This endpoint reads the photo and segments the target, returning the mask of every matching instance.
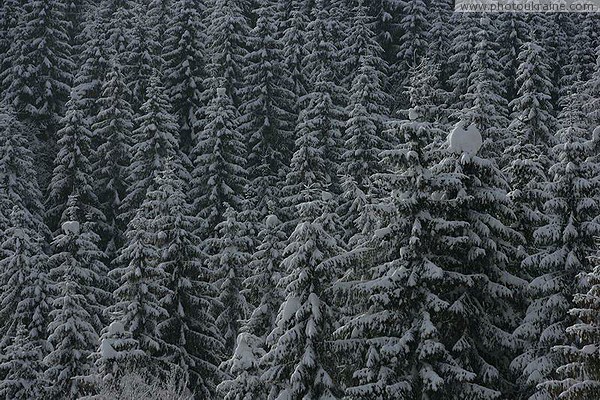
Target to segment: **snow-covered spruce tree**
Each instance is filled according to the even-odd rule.
[[[43,213],[42,194],[37,183],[33,154],[30,148],[30,141],[33,135],[27,133],[24,125],[18,121],[11,109],[0,108],[0,238],[3,238],[4,231],[10,225],[9,218],[11,210],[15,206],[27,211],[31,216],[28,227],[36,232],[44,238],[48,237],[49,233],[43,219]]]
[[[419,64],[422,58],[426,55],[428,46],[428,33],[430,26],[427,16],[427,9],[426,2],[422,0],[407,0],[401,6],[401,18],[398,25],[401,35],[398,44],[397,62],[393,66],[393,81],[396,91],[396,105],[405,106],[407,100],[403,92],[403,89],[407,75],[410,66]]]
[[[335,74],[338,52],[332,41],[331,33],[327,22],[330,18],[328,9],[324,1],[318,1],[315,10],[315,17],[308,27],[308,53],[304,61],[305,72],[313,84],[305,98],[296,129],[295,151],[291,161],[291,167],[286,179],[286,183],[283,191],[285,211],[293,220],[297,211],[295,207],[303,201],[301,193],[304,188],[317,184],[322,188],[332,185],[329,189],[335,193],[339,192],[338,172],[339,168],[338,162],[341,155],[341,134],[345,120],[345,90],[336,82]]]
[[[243,189],[246,183],[244,164],[245,148],[243,138],[238,128],[238,114],[225,88],[213,89],[214,93],[211,102],[206,110],[207,124],[198,136],[197,142],[192,154],[194,165],[191,184],[191,197],[194,201],[194,206],[200,221],[198,234],[203,239],[214,235],[216,225],[223,220],[223,215],[226,209],[230,207],[236,210],[242,210],[243,204]]]
[[[449,24],[454,27],[451,32],[452,39],[448,54],[448,67],[450,71],[448,82],[448,86],[451,91],[451,95],[447,102],[448,108],[454,111],[460,111],[464,109],[466,104],[464,97],[469,87],[469,77],[471,73],[471,60],[475,51],[476,35],[479,31],[477,24],[477,18],[476,14],[465,12],[452,13]]]
[[[493,39],[495,26],[489,18],[483,16],[479,22],[479,30],[476,36],[475,52],[472,57],[467,92],[464,96],[465,108],[459,114],[460,118],[465,120],[469,124],[474,124],[481,133],[485,143],[481,151],[482,156],[495,159],[498,164],[502,164],[500,158],[503,148],[510,142],[507,136],[506,129],[508,125],[508,106],[503,85],[502,67],[498,60],[497,47]]]
[[[196,223],[186,197],[187,183],[176,174],[173,161],[169,161],[155,179],[155,189],[150,193],[157,213],[151,222],[151,229],[156,232],[158,249],[161,256],[159,267],[166,275],[165,286],[170,290],[170,294],[160,299],[160,304],[167,312],[169,316],[158,323],[157,328],[167,347],[165,357],[169,362],[178,366],[188,375],[190,391],[200,398],[213,398],[216,385],[220,380],[219,364],[223,350],[223,340],[216,329],[214,317],[209,312],[215,305],[216,290],[211,283],[212,272],[204,266],[205,256],[200,249],[200,239],[193,234]]]
[[[133,13],[134,4],[133,0],[103,0],[100,4],[100,15],[102,19],[102,24],[106,26],[106,45],[111,57],[122,56],[124,64],[126,64],[124,60],[130,43],[132,40],[131,31],[134,18],[134,11]]]
[[[535,30],[540,28],[533,25],[529,25],[524,15],[520,13],[502,13],[498,16],[497,27],[497,33],[498,37],[495,39],[497,43],[502,43],[502,46],[498,48],[498,59],[503,68],[504,81],[503,85],[506,97],[510,101],[516,98],[520,86],[516,81],[518,74],[518,69],[521,63],[518,58],[523,46],[536,32],[530,32],[530,26]]]
[[[220,87],[226,89],[226,94],[231,100],[236,110],[240,105],[242,100],[240,91],[244,85],[243,70],[247,53],[248,38],[250,34],[250,29],[243,11],[245,0],[225,0],[210,3],[207,27],[209,62],[207,66],[208,77],[205,86],[206,90],[203,97],[206,103],[213,98],[215,88]],[[206,118],[206,122],[201,122],[203,125],[211,121],[211,117],[202,115],[199,119]]]
[[[239,129],[244,134],[248,152],[246,166],[249,181],[245,192],[248,200],[247,209],[250,215],[246,216],[247,220],[258,223],[268,215],[269,208],[280,202],[280,191],[286,175],[293,148],[293,131],[296,120],[292,112],[297,104],[289,101],[294,99],[293,83],[287,75],[282,63],[283,57],[279,43],[276,39],[276,26],[274,20],[274,6],[268,3],[255,10],[258,20],[249,40],[251,49],[246,58],[244,73],[246,84],[243,94]]]
[[[335,320],[334,312],[325,300],[325,293],[343,266],[335,257],[341,254],[342,250],[338,245],[336,239],[325,230],[320,216],[331,199],[329,192],[322,194],[318,187],[303,190],[304,203],[299,204],[300,222],[290,237],[281,266],[284,276],[278,285],[285,290],[285,300],[280,307],[273,330],[267,337],[268,351],[261,360],[266,369],[262,377],[269,390],[268,399],[335,399],[340,397],[339,387],[335,380],[334,371],[335,361],[330,340]]]
[[[11,69],[13,59],[10,55],[9,51],[13,42],[17,40],[16,34],[19,20],[23,14],[23,5],[21,0],[5,0],[0,10],[0,71],[7,71]],[[4,73],[0,72],[0,92],[5,93],[6,88],[10,82],[3,82]]]
[[[449,72],[448,63],[448,59],[452,36],[451,35],[452,29],[449,22],[452,15],[453,2],[447,0],[431,0],[429,7],[430,12],[428,16],[430,27],[428,33],[428,41],[429,43],[425,57],[431,61],[435,65],[440,65],[440,80],[444,88],[448,78]]]
[[[368,2],[369,8],[369,14],[374,18],[373,31],[375,32],[377,40],[384,50],[384,58],[390,66],[395,64],[398,47],[398,43],[399,29],[398,25],[400,17],[401,2],[398,0],[374,0]]]
[[[77,53],[80,60],[80,66],[74,78],[73,87],[79,95],[80,100],[83,105],[83,109],[87,126],[91,126],[94,121],[100,106],[96,101],[100,96],[102,91],[102,87],[105,77],[109,70],[109,49],[106,42],[106,27],[103,23],[100,13],[100,8],[88,11],[85,24],[81,32],[77,37],[77,41],[81,43],[77,48]],[[92,141],[92,148],[95,149],[103,138],[93,134]]]
[[[293,83],[291,89],[294,97],[290,100],[293,107],[292,111],[294,116],[294,121],[296,121],[301,108],[301,99],[307,93],[307,89],[309,85],[308,78],[303,71],[303,61],[306,56],[306,31],[308,23],[308,16],[304,13],[302,8],[303,0],[280,0],[278,3],[277,21],[279,37],[283,54],[283,65],[285,73]]]
[[[170,105],[167,93],[162,83],[161,74],[158,70],[154,70],[146,95],[147,101],[142,105],[139,117],[135,120],[137,128],[133,132],[133,138],[132,155],[127,174],[128,193],[121,204],[121,214],[125,221],[131,220],[145,198],[147,190],[151,185],[154,178],[161,169],[167,159],[181,159],[176,172],[178,176],[185,178],[187,172],[179,166],[187,165],[187,160],[179,150],[179,140],[176,121],[170,112]]]
[[[46,340],[47,315],[50,309],[49,290],[49,282],[47,274],[47,257],[43,250],[43,239],[36,230],[32,216],[27,210],[15,205],[11,213],[9,226],[4,230],[5,236],[1,247],[2,255],[0,262],[0,332],[0,369],[3,379],[0,385],[0,391],[6,398],[25,399],[37,398],[34,394],[43,392],[43,371],[42,360],[50,349]],[[30,365],[24,367],[21,363],[27,360],[31,361]],[[25,329],[24,337],[20,329]]]
[[[113,321],[121,324],[126,332],[131,333],[131,339],[137,343],[137,350],[142,351],[141,355],[131,352],[127,352],[124,357],[124,362],[143,365],[155,374],[164,372],[165,364],[161,358],[166,346],[158,330],[158,324],[168,318],[169,314],[161,304],[161,299],[172,295],[171,291],[165,286],[167,275],[161,266],[161,256],[158,241],[157,233],[153,228],[152,219],[157,216],[159,203],[162,199],[157,198],[157,193],[151,185],[148,190],[148,194],[127,226],[125,234],[127,242],[113,263],[117,266],[110,271],[109,275],[116,283],[118,287],[113,293],[116,303],[108,309]],[[134,361],[129,357],[135,357]]]
[[[509,196],[513,202],[518,219],[517,228],[525,237],[528,249],[534,249],[533,232],[544,223],[543,206],[548,197],[544,186],[548,179],[546,172],[551,166],[549,151],[555,140],[553,133],[556,124],[551,100],[552,84],[549,77],[549,71],[543,49],[535,42],[527,42],[519,54],[519,65],[515,82],[518,86],[517,97],[509,104],[513,112],[512,120],[508,128],[516,142],[504,150],[504,158],[510,161],[505,170],[510,180],[511,188]]]
[[[242,292],[242,282],[248,274],[248,269],[251,256],[249,252],[253,243],[252,238],[247,235],[247,224],[239,220],[238,213],[230,206],[225,212],[222,220],[215,228],[215,236],[206,240],[206,249],[209,254],[207,265],[214,275],[214,281],[219,293],[218,300],[214,311],[217,316],[216,321],[217,327],[224,340],[224,354],[226,359],[230,357],[234,350],[238,333],[242,322],[248,315],[248,304]]]
[[[5,87],[4,100],[14,108],[20,118],[37,126],[43,138],[52,137],[59,122],[64,104],[68,97],[74,66],[71,56],[71,48],[67,32],[69,23],[65,14],[66,1],[62,0],[37,0],[26,2],[23,6],[24,12],[20,20],[8,56],[11,67],[1,74]]]
[[[42,380],[41,371],[43,371],[42,362],[42,350],[40,345],[31,340],[28,330],[24,324],[19,324],[16,333],[10,345],[3,350],[3,355],[0,359],[0,372],[4,378],[0,381],[0,395],[4,398],[18,400],[39,399],[43,398],[44,393],[42,385]]]
[[[561,353],[565,361],[561,366],[557,368],[557,373],[562,379],[555,380],[544,384],[553,395],[561,399],[572,400],[581,400],[594,398],[600,389],[600,356],[599,352],[600,342],[599,310],[600,288],[600,267],[596,256],[593,261],[597,264],[592,272],[582,273],[579,277],[585,281],[583,287],[587,290],[574,294],[574,307],[568,312],[577,319],[573,324],[566,329],[572,344],[564,346],[556,346],[553,351]]]
[[[576,16],[576,18],[560,22],[564,25],[560,27],[565,30],[568,38],[568,53],[564,58],[565,64],[560,65],[562,75],[559,81],[560,85],[560,94],[564,96],[574,92],[575,86],[582,82],[589,80],[594,70],[596,57],[595,56],[594,38],[597,36],[597,22]]]
[[[48,190],[47,209],[46,216],[48,225],[53,232],[58,230],[60,224],[73,216],[68,217],[64,214],[67,208],[68,199],[74,195],[78,206],[73,210],[78,213],[76,221],[90,221],[97,225],[104,221],[104,216],[98,208],[98,200],[93,188],[91,149],[91,133],[88,122],[85,117],[84,103],[80,97],[80,93],[73,88],[71,97],[67,104],[67,111],[61,122],[62,128],[57,132],[59,151],[55,158],[53,174]]]
[[[231,377],[220,384],[218,389],[225,399],[241,399],[251,394],[255,398],[266,398],[266,387],[260,378],[263,371],[259,361],[264,354],[266,345],[265,340],[274,327],[275,318],[279,307],[283,300],[280,288],[277,286],[281,277],[280,265],[287,239],[282,224],[275,214],[267,216],[263,228],[258,236],[260,243],[249,264],[249,275],[243,282],[243,294],[247,301],[254,306],[251,314],[240,329],[242,331],[237,338],[235,350],[231,359],[227,361],[225,365]]]
[[[106,217],[106,221],[101,233],[103,237],[102,245],[109,260],[113,259],[117,251],[124,243],[123,233],[126,227],[119,217],[119,211],[121,204],[127,193],[127,175],[132,138],[133,122],[132,110],[128,100],[130,93],[124,81],[124,78],[117,61],[113,60],[110,70],[105,79],[100,96],[97,100],[99,111],[91,128],[94,137],[101,138],[101,143],[98,147],[95,155],[94,176],[94,191],[98,197],[99,207]]]
[[[170,25],[165,33],[163,56],[165,63],[164,75],[172,106],[172,112],[176,117],[179,125],[180,147],[186,154],[190,151],[193,142],[198,134],[196,117],[198,113],[198,109],[203,106],[201,99],[204,89],[203,82],[205,78],[206,48],[207,40],[203,18],[206,11],[203,6],[203,2],[191,0],[176,0],[173,5],[174,9]]]
[[[544,205],[544,212],[548,218],[548,223],[537,230],[534,235],[536,245],[541,250],[523,261],[522,265],[533,278],[528,287],[528,295],[532,299],[521,325],[515,332],[516,337],[524,341],[522,354],[513,361],[512,367],[521,374],[518,381],[522,395],[542,399],[552,398],[551,391],[552,385],[537,385],[555,379],[555,369],[564,362],[560,354],[552,351],[552,347],[570,343],[565,329],[575,322],[576,315],[571,316],[567,313],[573,306],[572,297],[578,288],[577,274],[591,271],[591,261],[588,257],[595,251],[594,239],[600,232],[600,225],[596,222],[600,207],[597,199],[598,187],[593,164],[585,161],[590,151],[590,133],[582,128],[585,118],[579,106],[578,93],[569,96],[567,107],[560,115],[558,136],[559,142],[552,150],[558,162],[551,167],[549,174],[552,179],[545,188],[550,197]]]
[[[596,50],[596,63],[594,71],[590,79],[586,81],[583,88],[584,90],[583,94],[585,97],[584,104],[584,108],[590,128],[594,131],[600,124],[600,44]],[[600,139],[595,133],[594,140],[598,141],[598,145],[600,145]]]
[[[142,3],[134,3],[133,11],[133,23],[131,28],[128,32],[128,41],[124,59],[124,71],[128,85],[132,95],[130,102],[134,111],[138,115],[143,115],[146,111],[142,109],[143,105],[150,99],[151,81],[156,74],[156,70],[162,70],[164,63],[161,53],[161,46],[157,41],[158,39],[155,31],[160,27],[151,25],[148,14],[150,5]]]
[[[49,333],[48,340],[53,350],[43,359],[46,366],[45,378],[48,383],[48,396],[55,398],[76,399],[87,393],[82,379],[93,371],[94,365],[89,356],[97,349],[100,329],[103,325],[102,314],[105,306],[111,302],[111,295],[107,291],[111,286],[107,276],[107,269],[102,260],[105,255],[96,247],[100,237],[93,231],[94,223],[88,219],[93,216],[83,214],[79,207],[81,203],[75,194],[69,198],[62,225],[62,233],[57,234],[52,244],[54,254],[49,258],[51,289],[54,296],[48,329]]]
[[[448,122],[448,111],[445,102],[449,94],[443,88],[441,80],[442,75],[441,66],[432,59],[428,58],[423,58],[419,64],[412,66],[408,72],[406,87],[406,91],[408,98],[408,103],[413,111],[412,112],[417,114],[422,122],[434,123],[443,126],[447,126]]]

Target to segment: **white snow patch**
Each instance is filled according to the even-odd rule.
[[[410,108],[408,112],[408,116],[409,120],[414,121],[418,119],[419,118],[419,114],[417,110],[414,108]]]
[[[119,321],[114,321],[109,325],[108,330],[109,335],[122,335],[125,333],[125,329],[123,324]]]
[[[469,125],[465,130],[464,126],[465,122],[461,120],[456,124],[454,128],[450,133],[448,138],[451,151],[458,153],[466,153],[470,155],[473,155],[477,153],[481,147],[483,142],[481,134],[474,124]]]
[[[73,233],[72,234],[78,235],[80,231],[80,226],[78,221],[65,221],[61,226],[65,234]]]
[[[217,96],[220,97],[225,97],[226,93],[226,89],[224,88],[217,88]]]
[[[266,221],[265,222],[267,227],[272,228],[277,226],[280,222],[277,216],[275,215],[270,215],[266,217]]]

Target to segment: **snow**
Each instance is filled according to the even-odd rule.
[[[330,193],[326,191],[323,191],[321,195],[323,201],[328,202],[326,201],[330,201],[333,197],[334,196]]]
[[[109,325],[108,330],[108,334],[112,336],[116,336],[125,334],[125,329],[123,324],[119,321],[114,321]]]
[[[474,124],[469,125],[465,130],[465,121],[461,120],[456,124],[454,128],[450,133],[448,138],[450,150],[456,153],[466,153],[470,155],[475,155],[481,147],[483,143],[481,134]]]
[[[225,97],[226,95],[226,89],[224,88],[217,88],[217,96],[220,97]]]
[[[70,234],[78,235],[80,231],[80,226],[78,221],[67,221],[62,224],[62,229],[65,234]]]
[[[272,228],[276,227],[280,222],[277,216],[275,215],[270,215],[266,217],[266,221],[265,222],[267,227]]]
[[[419,114],[417,110],[414,108],[410,108],[408,114],[409,120],[414,121],[418,119],[419,118]]]

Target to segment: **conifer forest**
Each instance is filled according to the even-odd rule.
[[[456,12],[453,0],[0,0],[0,400],[600,400],[600,13]]]

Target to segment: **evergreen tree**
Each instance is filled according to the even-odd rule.
[[[209,10],[209,23],[207,32],[208,40],[208,49],[210,60],[207,69],[209,75],[208,80],[205,84],[206,91],[203,98],[208,99],[214,98],[214,90],[218,87],[224,88],[227,95],[231,100],[235,108],[239,107],[242,100],[240,91],[244,86],[244,78],[243,73],[247,52],[247,39],[250,35],[250,29],[243,11],[245,0],[224,0],[223,1],[213,2]],[[209,116],[205,116],[208,124],[212,120]]]
[[[57,235],[52,243],[54,253],[49,260],[54,299],[50,318],[48,342],[52,345],[52,351],[43,359],[46,366],[45,378],[49,383],[49,395],[55,398],[77,399],[87,392],[82,379],[93,371],[93,362],[89,357],[98,346],[98,334],[103,324],[102,315],[104,308],[110,301],[110,294],[106,291],[111,285],[106,275],[108,270],[102,261],[104,254],[96,247],[100,237],[93,232],[93,224],[82,216],[82,211],[78,209],[80,203],[75,196],[71,196],[64,214],[64,221],[61,227],[63,232]]]
[[[146,94],[147,99],[141,108],[141,114],[136,120],[136,128],[133,132],[133,141],[131,161],[127,173],[128,192],[121,205],[122,218],[126,221],[131,220],[143,201],[147,191],[151,185],[154,178],[161,169],[167,159],[178,159],[182,161],[175,167],[176,174],[184,179],[187,173],[183,167],[188,161],[179,150],[178,144],[179,140],[176,122],[170,112],[170,103],[161,80],[160,72],[155,70]]]
[[[555,124],[551,99],[552,86],[549,77],[549,69],[542,48],[534,42],[528,42],[524,46],[519,55],[520,64],[518,68],[516,82],[519,86],[516,98],[509,104],[513,111],[513,117],[508,129],[514,137],[516,142],[504,150],[504,158],[511,160],[506,169],[507,174],[510,178],[512,190],[509,194],[514,204],[518,219],[518,229],[524,236],[528,244],[527,248],[533,248],[533,231],[544,223],[543,210],[543,204],[548,198],[544,188],[547,177],[546,172],[551,163],[548,153],[555,140],[553,134]]]
[[[165,81],[169,91],[173,113],[177,118],[179,126],[180,142],[180,148],[188,154],[197,135],[197,119],[198,109],[203,105],[201,99],[204,88],[205,68],[207,57],[205,48],[207,40],[203,18],[206,11],[202,2],[187,0],[179,0],[174,3],[173,16],[169,26],[165,33],[165,43],[163,53],[165,61]]]
[[[529,36],[530,28],[522,13],[507,13],[499,14],[498,29],[498,37],[496,41],[503,44],[498,50],[498,59],[503,68],[504,82],[503,86],[507,99],[511,100],[516,98],[520,85],[516,80],[519,74],[518,69],[522,62],[518,57]],[[531,26],[536,29],[535,25]]]
[[[72,73],[74,66],[71,56],[71,48],[68,35],[68,20],[65,14],[65,2],[61,0],[37,0],[25,2],[22,18],[18,23],[18,27],[8,55],[11,67],[2,74],[3,83],[6,88],[4,95],[5,101],[12,106],[21,118],[38,126],[43,137],[48,138],[55,134],[55,128],[59,123],[63,106],[69,95],[69,88],[73,78]]]
[[[591,262],[588,257],[595,249],[594,238],[599,234],[600,226],[597,222],[598,203],[595,197],[598,191],[593,164],[585,161],[590,149],[589,134],[582,126],[584,117],[579,105],[578,93],[570,96],[568,106],[560,115],[559,143],[552,150],[558,162],[551,167],[549,173],[552,178],[545,189],[550,196],[544,205],[544,212],[548,218],[548,223],[534,232],[535,243],[540,250],[523,261],[523,266],[533,278],[528,287],[528,295],[532,299],[522,323],[514,334],[524,341],[524,350],[512,363],[514,369],[520,372],[519,382],[522,393],[540,398],[552,398],[548,390],[553,385],[535,385],[555,379],[555,370],[563,361],[559,353],[552,353],[552,346],[569,344],[565,328],[574,323],[574,318],[567,313],[573,307],[572,298],[577,289],[576,274],[591,271]]]
[[[295,98],[291,90],[293,82],[287,77],[283,67],[280,45],[276,40],[276,27],[274,23],[274,6],[267,4],[254,11],[258,17],[256,26],[251,33],[250,44],[251,50],[248,54],[244,74],[247,85],[243,93],[244,103],[242,103],[239,129],[245,135],[248,149],[246,167],[249,181],[246,190],[246,196],[248,200],[247,209],[251,215],[246,217],[255,222],[261,221],[267,216],[269,204],[277,204],[280,200],[280,192],[288,167],[288,161],[291,156],[293,142],[294,116],[291,112],[296,105],[288,100]]]
[[[319,189],[313,189],[318,193],[309,193],[312,189],[308,189],[303,192],[307,202],[299,204],[301,221],[290,237],[281,266],[285,274],[279,283],[280,287],[285,290],[285,300],[279,309],[274,328],[267,338],[269,349],[262,359],[267,368],[263,376],[269,389],[268,399],[300,399],[304,398],[325,399],[339,399],[339,388],[335,380],[331,343],[329,339],[335,322],[334,312],[324,298],[326,290],[339,273],[341,265],[333,258],[341,253],[341,249],[334,238],[325,230],[321,216],[326,200],[317,200]],[[330,200],[331,196],[327,193],[321,197]]]
[[[104,247],[109,260],[113,259],[117,251],[124,243],[123,233],[126,228],[119,216],[119,210],[128,188],[127,175],[131,145],[131,139],[133,127],[131,106],[127,100],[130,96],[130,92],[125,84],[123,75],[117,62],[113,61],[111,71],[106,75],[106,80],[102,86],[102,92],[98,102],[100,109],[91,128],[94,136],[102,138],[102,142],[97,149],[94,168],[95,186],[93,191],[97,194],[100,208],[106,217],[106,223],[102,230]]]
[[[469,104],[464,100],[464,96],[467,92],[470,84],[469,77],[471,73],[472,63],[471,61],[475,52],[476,39],[476,35],[479,31],[476,20],[476,16],[471,13],[453,13],[449,23],[453,28],[451,34],[452,39],[449,51],[448,64],[450,71],[448,81],[448,85],[451,91],[451,97],[447,105],[452,111],[462,110]]]
[[[12,207],[17,206],[23,210],[27,210],[31,218],[27,227],[36,232],[44,238],[48,236],[49,232],[43,221],[44,209],[41,201],[42,195],[37,183],[33,154],[29,147],[31,136],[26,130],[25,126],[21,124],[9,109],[0,108],[0,238],[2,238],[5,230],[10,225],[9,218]]]
[[[40,364],[44,356],[49,350],[46,338],[47,315],[50,308],[49,301],[49,282],[47,274],[47,257],[43,251],[43,239],[36,230],[32,215],[27,210],[15,205],[10,214],[9,226],[5,229],[3,242],[1,247],[2,255],[0,262],[0,286],[2,290],[0,296],[0,349],[2,354],[0,363],[9,362],[5,367],[7,375],[18,372],[14,368],[18,368],[18,358],[11,360],[5,357],[10,355],[17,357],[20,349],[27,352],[24,356],[31,357],[33,351],[37,352],[36,359],[38,364],[30,367],[36,370],[38,382],[32,382],[32,391],[41,390],[41,374],[43,370]],[[3,390],[13,390],[18,383],[6,382],[7,386]],[[19,328],[26,329],[27,337],[18,337]]]
[[[5,0],[0,10],[0,71],[7,71],[11,69],[13,60],[10,56],[9,51],[13,42],[17,41],[17,28],[21,17],[23,13],[23,6],[21,0]],[[3,82],[3,74],[0,72],[0,91],[4,93],[9,82]]]
[[[600,270],[597,257],[595,259],[596,266],[593,271],[586,273],[581,273],[580,278],[585,281],[583,288],[588,289],[575,294],[574,301],[575,307],[568,312],[578,320],[574,324],[567,328],[567,333],[573,344],[564,346],[557,346],[553,350],[561,353],[566,362],[557,369],[558,375],[564,379],[548,382],[552,393],[562,399],[573,400],[592,398],[597,394],[600,387],[600,359],[597,348],[600,344],[598,317],[598,304],[600,284]]]
[[[242,282],[248,273],[248,266],[251,256],[249,252],[253,242],[247,235],[247,225],[238,219],[238,214],[233,208],[228,208],[223,216],[224,220],[215,227],[216,234],[214,238],[207,239],[206,246],[209,256],[207,262],[209,267],[215,275],[215,284],[219,290],[218,303],[215,310],[217,327],[224,340],[226,358],[230,356],[234,349],[241,322],[247,317],[248,306],[242,292]]]
[[[42,360],[42,350],[39,345],[32,341],[26,328],[22,323],[17,328],[16,335],[9,346],[4,351],[4,355],[0,363],[0,370],[3,374],[3,378],[0,382],[0,395],[7,399],[23,400],[43,398],[43,393],[41,371],[43,371],[41,360]]]
[[[408,72],[407,87],[408,103],[413,111],[418,117],[422,121],[443,126],[447,126],[449,117],[447,108],[444,104],[448,97],[448,93],[443,89],[441,80],[442,76],[441,67],[432,60],[434,59],[424,58],[420,64],[412,67]]]
[[[215,92],[206,112],[208,124],[204,128],[193,151],[194,167],[191,184],[191,198],[195,199],[194,206],[200,218],[199,234],[202,239],[214,235],[216,225],[222,220],[226,209],[230,207],[236,210],[241,210],[243,206],[242,189],[246,183],[244,166],[244,145],[243,138],[238,129],[238,114],[225,88],[218,88]]]
[[[47,216],[48,226],[54,231],[58,229],[60,223],[67,220],[65,213],[70,196],[76,196],[75,200],[78,204],[74,210],[79,213],[77,217],[77,221],[91,221],[95,224],[103,222],[104,216],[97,207],[98,199],[93,189],[91,155],[91,138],[92,134],[89,129],[89,125],[85,118],[84,104],[79,93],[74,89],[71,94],[71,98],[67,104],[67,112],[61,123],[63,128],[56,133],[60,138],[57,143],[60,149],[55,159],[53,175],[50,183],[47,204]]]
[[[508,123],[508,105],[502,83],[502,69],[498,60],[497,47],[492,38],[494,31],[494,26],[488,18],[482,17],[480,21],[479,28],[476,38],[475,52],[471,61],[471,71],[468,78],[469,86],[464,98],[466,109],[462,110],[461,117],[469,124],[474,124],[479,130],[484,139],[484,146],[482,150],[482,154],[491,158],[495,158],[497,162],[501,164],[499,157],[501,153],[500,149],[506,146],[508,140],[506,130]]]
[[[157,232],[160,260],[159,268],[167,275],[165,286],[170,289],[170,294],[159,301],[170,316],[157,324],[160,336],[167,345],[166,358],[169,362],[179,366],[189,377],[189,389],[201,398],[212,398],[220,375],[218,367],[223,345],[213,317],[209,312],[215,305],[216,290],[210,282],[213,273],[203,265],[205,257],[199,246],[200,240],[192,233],[197,221],[191,217],[191,208],[186,199],[187,185],[174,171],[172,162],[168,162],[155,180],[155,190],[149,194],[153,199],[157,212],[151,223],[151,229]]]
[[[167,274],[160,265],[161,259],[158,235],[151,222],[158,214],[159,201],[158,194],[151,185],[148,190],[148,194],[134,216],[128,224],[125,236],[127,241],[125,246],[121,249],[115,261],[116,268],[110,271],[109,275],[116,283],[118,287],[113,294],[117,302],[109,309],[113,322],[118,322],[123,326],[125,331],[131,333],[131,337],[137,344],[137,348],[142,354],[136,362],[141,363],[154,374],[164,372],[166,365],[161,359],[166,347],[158,329],[158,324],[168,318],[169,314],[161,304],[161,299],[174,294],[165,286]]]

